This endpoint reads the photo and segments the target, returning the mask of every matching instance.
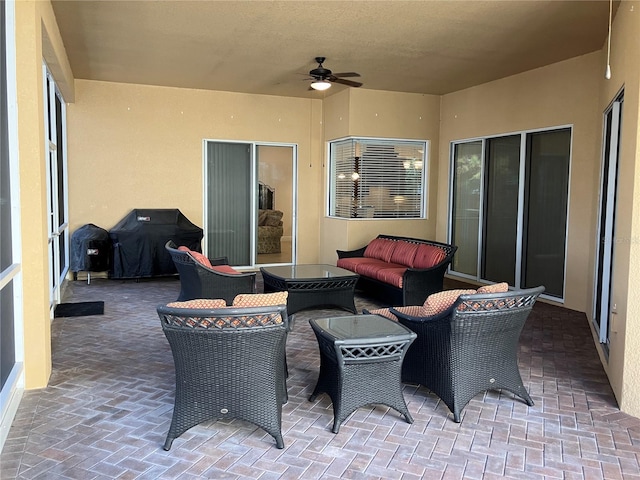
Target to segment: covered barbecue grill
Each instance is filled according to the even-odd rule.
[[[194,224],[177,209],[134,209],[114,226],[109,232],[113,248],[113,259],[110,271],[110,278],[135,278],[159,276],[176,274],[177,272],[171,257],[165,248],[166,241],[171,240],[177,245],[184,246],[201,253],[201,241],[203,237],[203,230]]]
[[[90,272],[100,272],[109,270],[110,266],[111,252],[112,247],[109,233],[104,229],[93,224],[86,224],[75,230],[71,237],[70,257],[70,269],[73,273],[74,280],[77,279],[77,273],[81,271]],[[87,280],[90,281],[90,273]]]

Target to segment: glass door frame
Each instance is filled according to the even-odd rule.
[[[239,269],[256,269],[261,266],[276,265],[295,265],[297,256],[297,181],[298,145],[294,143],[213,139],[203,139],[203,168],[202,172],[203,184],[203,227],[205,234],[205,240],[203,244],[203,254],[209,255],[206,237],[210,227],[208,219],[209,218],[208,205],[209,201],[207,180],[208,176],[208,156],[207,147],[208,143],[244,144],[250,147],[250,161],[251,167],[250,178],[254,188],[251,189],[251,203],[253,207],[250,213],[250,220],[252,228],[250,244],[250,265],[234,266]],[[257,263],[257,242],[258,200],[259,165],[258,149],[263,146],[272,147],[282,147],[291,149],[292,174],[291,182],[292,212],[291,219],[292,223],[291,230],[291,256],[290,261],[275,264]]]
[[[615,250],[615,223],[620,141],[622,130],[622,112],[624,100],[624,90],[620,90],[605,110],[603,114],[603,135],[598,218],[598,227],[596,237],[596,259],[594,269],[594,291],[592,321],[599,337],[599,342],[604,345],[605,354],[609,352],[610,316],[616,313],[616,307],[611,305],[611,295],[613,284],[613,262]],[[611,122],[607,117],[611,113]]]
[[[69,234],[68,209],[67,156],[66,105],[46,64],[43,62],[43,78],[45,118],[45,162],[47,170],[47,210],[49,273],[50,303],[51,318],[53,318],[55,307],[61,300],[61,288],[69,269]],[[56,98],[60,103],[60,119],[57,115]],[[59,130],[61,134],[62,145],[58,145],[58,135]],[[60,211],[64,214],[64,219],[60,219]],[[62,152],[61,159],[57,152]]]
[[[481,184],[480,194],[478,240],[478,249],[476,261],[476,276],[455,271],[450,264],[447,273],[457,277],[480,282],[487,282],[482,276],[482,254],[484,247],[485,212],[487,140],[511,136],[520,135],[519,183],[518,190],[518,213],[516,229],[515,274],[515,283],[514,288],[519,289],[523,281],[522,269],[524,220],[524,210],[526,190],[525,182],[526,158],[527,152],[526,147],[529,134],[551,132],[568,129],[571,133],[571,139],[569,155],[569,164],[565,237],[568,238],[570,202],[571,170],[573,146],[573,124],[519,131],[481,137],[474,137],[450,142],[448,225],[448,241],[453,242],[453,226],[454,222],[453,213],[454,200],[455,154],[457,145],[475,142],[481,142],[480,186]],[[566,271],[568,242],[565,242],[563,297],[542,294],[541,297],[555,302],[564,303],[566,291]]]

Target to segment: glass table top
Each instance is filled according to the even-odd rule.
[[[260,271],[265,271],[272,276],[287,280],[320,279],[326,279],[333,278],[358,276],[354,272],[331,265],[319,264],[307,264],[305,265],[292,265],[268,267],[262,267]]]
[[[334,338],[334,340],[352,340],[357,339],[378,340],[390,337],[395,337],[405,335],[414,336],[413,332],[401,324],[377,315],[354,315],[348,316],[314,319],[309,319],[310,323],[318,328],[324,333]]]

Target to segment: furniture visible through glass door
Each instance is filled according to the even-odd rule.
[[[293,263],[295,256],[295,225],[294,221],[296,145],[205,141],[205,229],[204,245],[205,253],[210,257],[226,256],[232,266],[248,266]]]

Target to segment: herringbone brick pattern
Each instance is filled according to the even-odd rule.
[[[48,388],[26,392],[0,458],[0,478],[9,479],[327,479],[484,479],[507,478],[601,479],[640,478],[640,421],[619,411],[596,352],[585,315],[538,302],[521,338],[520,365],[524,381],[536,404],[532,408],[507,393],[489,392],[476,396],[464,410],[461,424],[455,424],[447,407],[425,388],[405,384],[404,395],[415,422],[409,426],[397,412],[381,406],[362,407],[343,423],[338,435],[331,433],[333,407],[325,394],[313,402],[307,401],[317,379],[320,355],[308,318],[349,314],[338,310],[306,310],[295,315],[295,328],[287,340],[289,402],[283,407],[284,450],[276,449],[272,436],[244,421],[212,422],[194,427],[177,439],[168,453],[162,449],[172,413],[174,384],[173,361],[154,306],[177,299],[180,283],[174,279],[122,281],[96,279],[89,285],[80,281],[70,283],[64,301],[105,300],[105,315],[54,319],[52,327],[53,371]],[[356,298],[357,309],[378,307],[368,299]]]

